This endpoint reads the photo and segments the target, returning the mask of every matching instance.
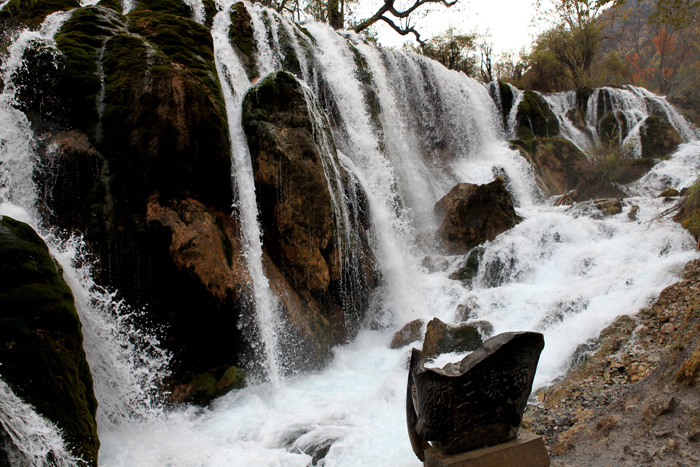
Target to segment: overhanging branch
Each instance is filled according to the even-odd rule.
[[[420,35],[414,26],[410,25],[410,21],[407,21],[406,26],[400,26],[396,24],[395,20],[385,14],[388,13],[395,18],[401,20],[406,19],[419,8],[427,4],[436,4],[443,5],[448,8],[456,4],[459,0],[416,0],[413,5],[402,11],[397,10],[394,6],[395,0],[384,0],[384,5],[378,9],[376,13],[370,17],[360,22],[353,30],[358,33],[377,22],[382,21],[389,25],[394,31],[401,35],[414,34],[417,40],[422,47],[426,43],[420,39]]]

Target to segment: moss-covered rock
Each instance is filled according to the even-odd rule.
[[[138,0],[135,7],[131,12],[136,12],[144,10],[166,13],[184,18],[189,18],[192,13],[191,9],[183,0]]]
[[[535,137],[556,137],[559,133],[559,123],[557,118],[544,98],[534,91],[524,91],[522,100],[518,106],[516,117],[518,128],[524,127],[528,128]]]
[[[486,241],[491,241],[499,234],[511,228],[520,221],[520,217],[516,214],[511,197],[505,187],[504,180],[500,177],[490,183],[483,185],[459,184],[445,196],[455,200],[449,204],[436,235],[439,239],[444,249],[451,254],[463,254],[472,248]]]
[[[229,40],[238,53],[238,56],[250,80],[256,79],[259,75],[255,58],[257,51],[257,45],[255,41],[252,26],[252,19],[243,2],[239,2],[232,6],[230,15],[231,23],[229,30]]]
[[[0,25],[3,21],[10,20],[28,27],[35,28],[39,26],[49,14],[59,11],[63,11],[78,8],[80,4],[79,0],[11,0],[0,12]]]
[[[498,96],[492,95],[493,98],[500,97],[500,101],[497,104],[501,112],[502,121],[505,129],[508,129],[508,118],[510,114],[514,101],[514,96],[513,92],[511,88],[507,83],[500,81],[497,82],[498,90]]]
[[[608,113],[599,120],[598,125],[598,134],[603,145],[609,148],[615,145],[619,146],[619,144],[627,135],[629,131],[626,120],[622,112],[618,111],[613,111]]]
[[[537,180],[543,192],[551,196],[565,193],[575,188],[580,178],[579,165],[587,160],[586,155],[569,140],[554,138],[539,138],[532,140],[519,140],[511,142],[519,149],[521,153],[533,166],[537,175]]]
[[[96,466],[99,446],[95,416],[97,405],[94,395],[92,378],[82,345],[83,340],[81,324],[74,304],[72,292],[63,279],[62,273],[41,238],[27,225],[7,217],[0,217],[0,360],[2,377],[19,397],[33,406],[42,415],[54,423],[62,430],[65,440],[76,455],[82,457],[90,466]]]
[[[450,326],[441,321],[436,317],[428,323],[424,342],[422,350],[423,355],[427,358],[434,358],[441,354],[455,352],[466,352],[473,351],[479,348],[483,342],[479,330],[475,326],[463,324],[458,326]]]
[[[130,14],[129,31],[140,35],[161,52],[174,64],[180,65],[197,78],[191,80],[194,85],[200,87],[219,108],[221,112],[225,115],[225,106],[215,64],[213,48],[213,42],[209,29],[189,19],[175,8],[164,11],[152,11],[146,8],[151,4],[140,2],[139,10]],[[185,5],[181,2],[171,2],[177,5]]]
[[[649,116],[645,121],[640,129],[640,137],[642,149],[642,157],[649,158],[664,158],[669,156],[676,150],[678,145],[682,143],[682,139],[679,133],[668,121],[665,117],[653,116]]]

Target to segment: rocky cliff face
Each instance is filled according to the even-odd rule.
[[[185,381],[203,372],[218,376],[233,365],[244,365],[253,355],[255,301],[243,243],[232,178],[231,148],[223,95],[215,63],[213,40],[209,28],[216,10],[212,2],[205,2],[204,25],[194,20],[191,8],[178,0],[140,0],[126,16],[119,2],[103,1],[94,7],[80,7],[77,2],[12,0],[0,13],[3,25],[37,27],[50,12],[74,9],[56,35],[56,49],[45,46],[27,49],[23,64],[13,76],[17,106],[28,115],[39,140],[40,161],[35,176],[40,192],[39,208],[46,221],[70,232],[82,232],[97,258],[99,284],[116,289],[131,307],[146,309],[146,324],[162,330],[164,346],[174,354],[175,381]],[[336,175],[328,173],[328,163],[339,166],[327,122],[320,129],[314,128],[299,81],[285,73],[262,80],[246,99],[246,130],[250,141],[265,252],[263,266],[286,319],[288,350],[295,353],[294,369],[315,368],[328,358],[330,346],[354,336],[372,291],[380,280],[370,246],[367,200],[358,182],[340,167]],[[251,18],[242,3],[232,8],[229,38],[240,55],[250,78],[259,78]],[[287,44],[289,55],[284,66],[299,74],[301,61]],[[356,201],[342,219],[336,206],[350,197]],[[331,141],[332,154],[322,153],[318,131]],[[280,32],[283,43],[289,42],[288,31]],[[334,187],[331,176],[338,176],[342,182]]]

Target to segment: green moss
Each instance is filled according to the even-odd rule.
[[[251,17],[243,3],[240,2],[233,5],[230,16],[231,22],[229,33],[229,38],[232,45],[238,52],[239,57],[248,76],[252,80],[258,76],[258,72],[255,57],[257,53],[257,46],[255,42],[251,21]]]
[[[121,14],[123,10],[121,0],[102,0],[99,2],[99,6],[113,10],[118,13]]]
[[[380,103],[373,80],[373,76],[366,59],[357,48],[348,42],[348,45],[353,53],[353,56],[356,67],[355,77],[363,84],[361,88],[363,92],[365,104],[370,116],[376,134],[381,136],[381,122],[379,116],[380,110]]]
[[[292,38],[289,37],[289,33],[285,27],[281,27],[278,32],[280,41],[281,50],[284,56],[283,58],[282,65],[283,69],[301,77],[303,75],[299,58],[296,51],[293,46]],[[299,44],[306,53],[306,49],[302,41],[298,41]],[[296,30],[294,32],[296,35]]]
[[[8,19],[12,19],[32,28],[38,27],[48,15],[54,12],[78,8],[80,5],[78,0],[11,0],[0,12],[0,20]]]
[[[191,17],[192,13],[190,7],[181,0],[138,0],[136,7],[133,11],[148,10],[167,13],[179,16],[185,18]]]
[[[240,389],[245,387],[245,372],[232,365],[226,371],[217,383],[217,395],[222,395],[234,389]]]
[[[106,44],[103,60],[103,64],[105,75],[105,92],[103,121],[106,127],[113,127],[115,131],[110,133],[114,136],[102,142],[107,154],[110,147],[117,148],[125,146],[124,135],[117,130],[131,120],[129,117],[135,104],[134,81],[142,81],[148,70],[149,52],[143,40],[128,34],[122,33],[111,38]]]
[[[213,49],[213,41],[207,28],[193,21],[168,13],[155,13],[151,11],[138,11],[129,15],[130,21],[129,30],[144,37],[170,60],[183,66],[196,77],[211,96],[212,101],[218,106],[221,112],[225,115],[225,106],[216,68]]]
[[[214,17],[218,11],[215,0],[203,0],[205,11],[205,25],[209,28],[212,26]]]
[[[81,325],[73,301],[73,296],[43,241],[29,226],[8,217],[0,217],[0,360],[3,378],[18,396],[35,407],[38,412],[56,424],[63,431],[65,439],[76,455],[82,456],[91,465],[96,465],[99,442],[97,438],[95,417],[97,402],[94,396],[92,379],[82,346]]]
[[[542,96],[532,91],[525,91],[522,100],[518,106],[517,118],[520,127],[528,126],[534,136],[551,137],[556,137],[559,133],[559,124],[556,116]]]
[[[61,75],[58,85],[64,105],[63,125],[68,128],[77,128],[85,131],[95,142],[95,129],[98,122],[98,115],[97,106],[98,98],[102,86],[98,74],[98,52],[102,47],[105,40],[114,34],[119,24],[114,25],[115,18],[102,8],[88,8],[77,10],[56,36],[57,47],[62,51],[65,70]]]
[[[502,81],[498,81],[499,90],[501,102],[500,103],[502,113],[505,125],[507,122],[507,118],[510,113],[512,106],[514,102],[514,96],[511,87],[506,83]]]
[[[663,158],[671,155],[682,141],[679,133],[668,121],[665,117],[650,116],[644,122],[640,130],[640,135],[642,150],[642,156],[650,158]]]
[[[535,137],[532,132],[530,128],[526,126],[521,126],[518,130],[516,136],[517,139],[521,141],[530,141],[535,139]]]

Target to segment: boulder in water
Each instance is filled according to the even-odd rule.
[[[665,158],[671,155],[682,142],[682,139],[679,133],[668,121],[665,117],[655,116],[648,116],[640,128],[640,137],[642,149],[642,157],[647,158]]]
[[[515,212],[513,202],[506,188],[503,179],[499,177],[491,183],[483,185],[463,184],[458,184],[436,204],[436,212],[446,212],[436,235],[440,240],[444,249],[451,254],[463,254],[472,248],[486,241],[491,241],[499,234],[511,228],[519,222],[520,218]]]
[[[412,355],[408,379],[406,408],[409,435],[414,451],[420,460],[424,460],[425,449],[432,445],[448,455],[464,452],[486,446],[503,443],[512,439],[517,435],[531,389],[539,357],[544,345],[543,334],[528,332],[508,332],[488,339],[479,349],[468,355],[460,363],[451,363],[441,369],[425,368],[425,356],[414,348]]]
[[[482,344],[481,336],[477,327],[472,325],[465,324],[457,326],[452,326],[448,325],[437,318],[434,318],[428,323],[424,342],[423,346],[422,353],[426,358],[433,358],[441,354],[455,352],[468,352],[478,349]]]
[[[545,99],[540,95],[533,91],[524,91],[522,100],[518,106],[516,117],[517,121],[518,133],[522,133],[520,129],[528,129],[527,134],[537,137],[556,137],[560,132],[558,119]]]
[[[407,324],[400,330],[394,334],[390,347],[392,349],[397,349],[405,346],[420,339],[422,335],[422,328],[424,321],[420,319],[417,319]]]
[[[81,457],[91,466],[97,466],[99,442],[95,417],[97,404],[93,391],[93,381],[83,348],[82,326],[74,302],[73,294],[63,278],[61,269],[51,256],[45,243],[28,225],[10,218],[0,216],[0,374],[16,395],[35,408],[37,412],[58,426],[63,433],[64,439],[75,455]]]

